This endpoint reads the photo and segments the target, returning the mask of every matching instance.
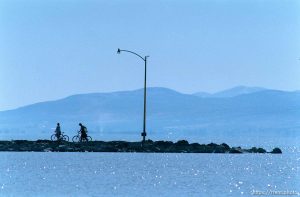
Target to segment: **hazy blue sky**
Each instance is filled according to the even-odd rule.
[[[232,0],[158,1],[124,1],[56,0],[30,1],[0,0],[0,111],[36,102],[61,98],[75,93],[104,92],[142,88],[143,84],[143,61],[130,54],[116,55],[117,48],[132,50],[142,55],[149,55],[148,86],[159,86],[171,88],[186,93],[201,91],[213,92],[238,85],[257,86],[276,89],[291,90],[300,89],[300,16],[300,0],[266,0]]]

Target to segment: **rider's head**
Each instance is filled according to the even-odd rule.
[[[60,126],[60,123],[57,123],[57,126]]]
[[[82,123],[79,123],[79,126],[82,126]]]

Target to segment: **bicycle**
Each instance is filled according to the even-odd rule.
[[[72,140],[74,142],[87,142],[92,141],[92,138],[89,136],[85,137],[87,138],[83,138],[81,137],[81,133],[82,132],[78,131],[78,134],[73,137]]]
[[[54,141],[62,141],[60,140],[65,141],[69,141],[69,136],[63,134],[65,133],[63,131],[59,137],[58,139],[57,134],[54,134],[51,136],[51,140]]]

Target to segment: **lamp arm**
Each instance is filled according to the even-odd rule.
[[[134,52],[127,50],[119,50],[120,52],[123,51],[131,53],[139,57],[144,61],[145,61],[147,60],[138,54]]]

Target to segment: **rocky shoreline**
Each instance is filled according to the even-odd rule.
[[[220,144],[210,143],[211,144],[206,144],[190,143],[185,140],[181,140],[175,143],[171,141],[156,141],[148,140],[143,143],[141,142],[112,141],[102,141],[80,142],[76,143],[72,142],[61,141],[39,140],[35,141],[19,140],[14,140],[12,141],[0,141],[0,151],[19,152],[134,152],[157,153],[265,153],[280,154],[283,152],[278,148],[274,148],[272,151],[268,152],[265,149],[261,148],[252,147],[251,149],[244,149],[240,147],[231,147],[224,143]]]

